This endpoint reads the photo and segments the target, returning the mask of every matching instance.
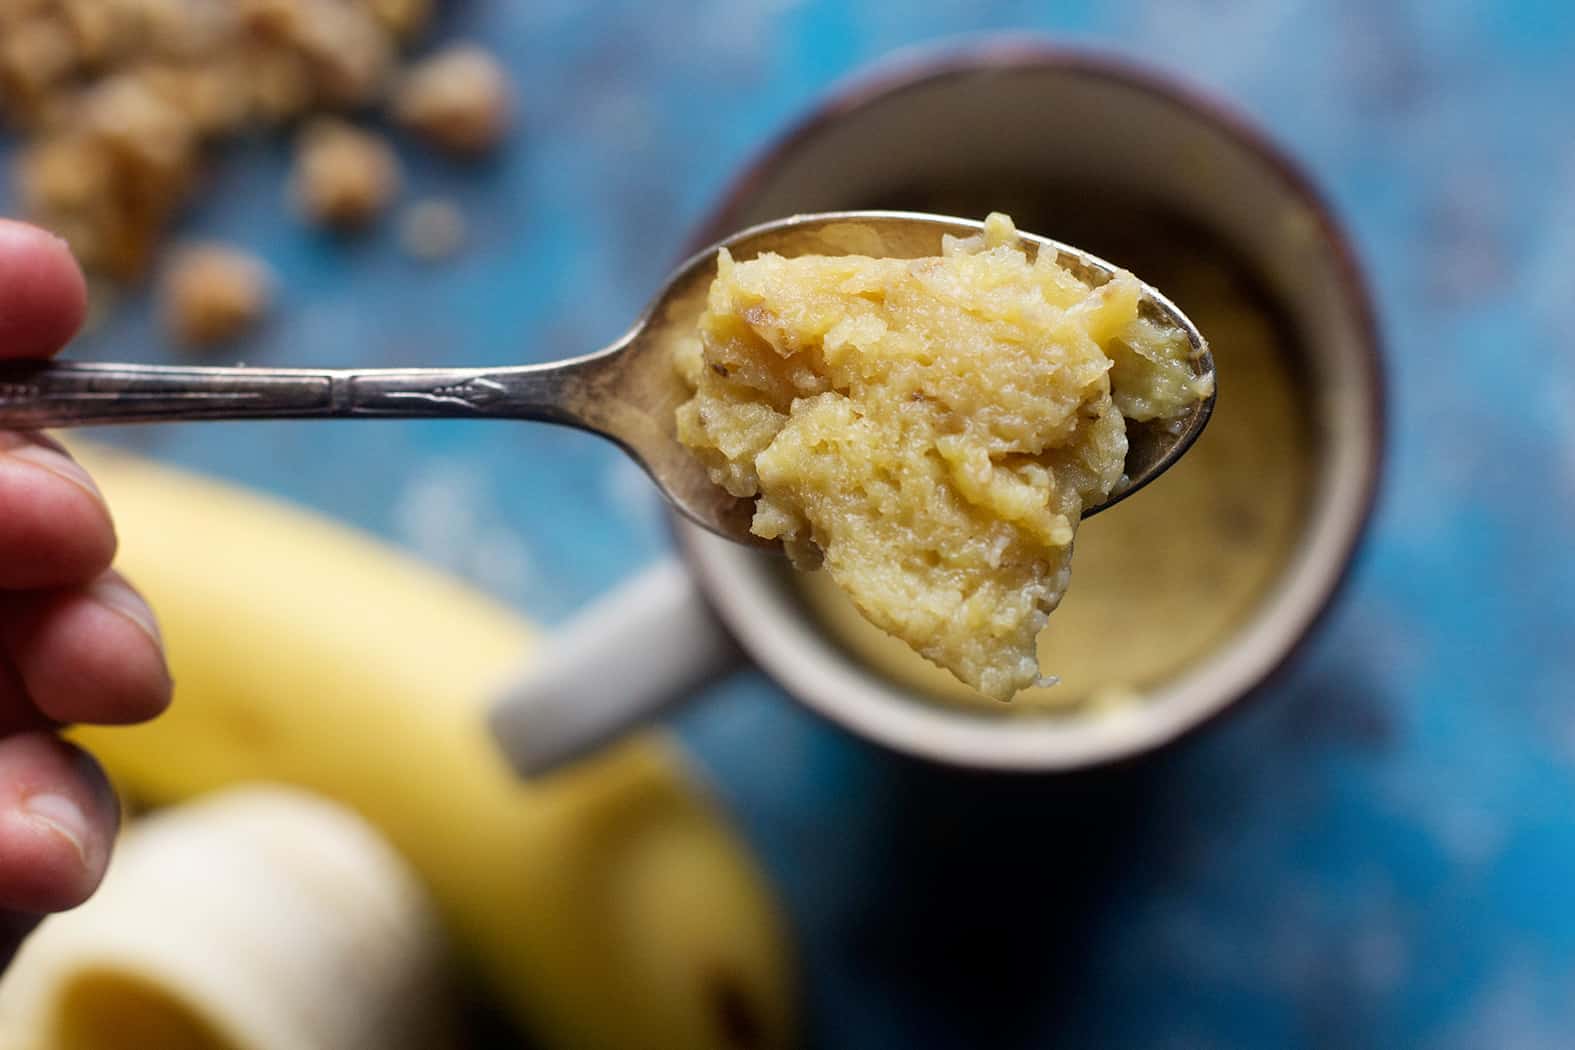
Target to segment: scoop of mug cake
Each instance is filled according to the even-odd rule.
[[[1192,374],[1187,337],[1139,315],[1142,285],[1124,271],[1095,287],[1064,267],[1048,252],[1030,257],[1008,217],[996,213],[975,238],[946,238],[941,256],[917,259],[767,254],[740,262],[722,250],[696,340],[683,344],[676,361],[695,395],[678,410],[678,437],[706,464],[713,480],[736,496],[756,499],[752,531],[781,541],[800,567],[824,567],[865,616],[980,692],[1004,700],[1040,679],[1034,641],[1067,588],[1074,536],[1083,508],[1103,501],[1122,479],[1127,443],[1124,414],[1143,419],[1171,417],[1208,392]]]

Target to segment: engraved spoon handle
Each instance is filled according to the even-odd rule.
[[[516,418],[588,426],[580,407],[586,403],[591,365],[604,354],[559,363],[498,369],[327,370],[162,366],[55,362],[0,364],[0,428],[26,429],[121,423],[196,420],[405,417]]]

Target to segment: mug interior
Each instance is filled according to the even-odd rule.
[[[706,241],[746,225],[801,212],[923,205],[926,200],[988,200],[1004,188],[1137,202],[1223,244],[1261,286],[1284,327],[1308,396],[1312,476],[1305,520],[1278,578],[1237,633],[1172,679],[1146,689],[1143,701],[1073,717],[1023,719],[926,702],[855,660],[813,621],[775,560],[684,526],[680,536],[712,601],[757,662],[801,700],[850,729],[909,753],[970,766],[1031,770],[1069,769],[1123,758],[1158,746],[1209,719],[1264,680],[1290,653],[1334,595],[1371,509],[1381,446],[1377,337],[1369,300],[1341,235],[1304,179],[1254,132],[1214,105],[1107,59],[1022,48],[987,48],[868,79],[848,90],[786,138],[744,177],[701,235]],[[1075,237],[1023,223],[1025,229],[1078,243]],[[1228,372],[1221,371],[1221,401],[1233,396]]]

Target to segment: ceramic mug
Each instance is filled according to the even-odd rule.
[[[985,209],[996,196],[1073,196],[1059,218],[1074,221],[1085,203],[1112,197],[1167,216],[1220,245],[1249,273],[1283,326],[1308,424],[1308,493],[1276,575],[1247,616],[1210,650],[1119,708],[1040,717],[1000,717],[983,705],[941,704],[871,670],[828,633],[798,596],[781,559],[729,543],[682,521],[674,523],[682,559],[665,561],[599,602],[543,647],[540,663],[496,705],[493,727],[510,758],[526,774],[540,773],[600,746],[749,657],[803,704],[857,734],[908,754],[969,767],[1025,771],[1071,770],[1121,760],[1155,749],[1212,720],[1263,684],[1299,647],[1339,589],[1370,516],[1382,465],[1383,405],[1379,333],[1369,293],[1345,235],[1307,178],[1268,138],[1219,102],[1125,60],[1015,37],[899,59],[845,84],[744,168],[694,237],[695,248],[757,222],[802,212],[881,207],[925,207],[947,200]],[[1220,404],[1253,391],[1233,389],[1228,360],[1221,363]],[[1022,226],[1121,259],[1064,231]]]

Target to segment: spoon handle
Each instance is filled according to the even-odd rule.
[[[199,420],[402,417],[513,418],[586,425],[576,406],[584,404],[590,365],[598,356],[559,363],[498,369],[322,370],[28,362],[0,365],[0,428],[25,429],[121,423]]]

